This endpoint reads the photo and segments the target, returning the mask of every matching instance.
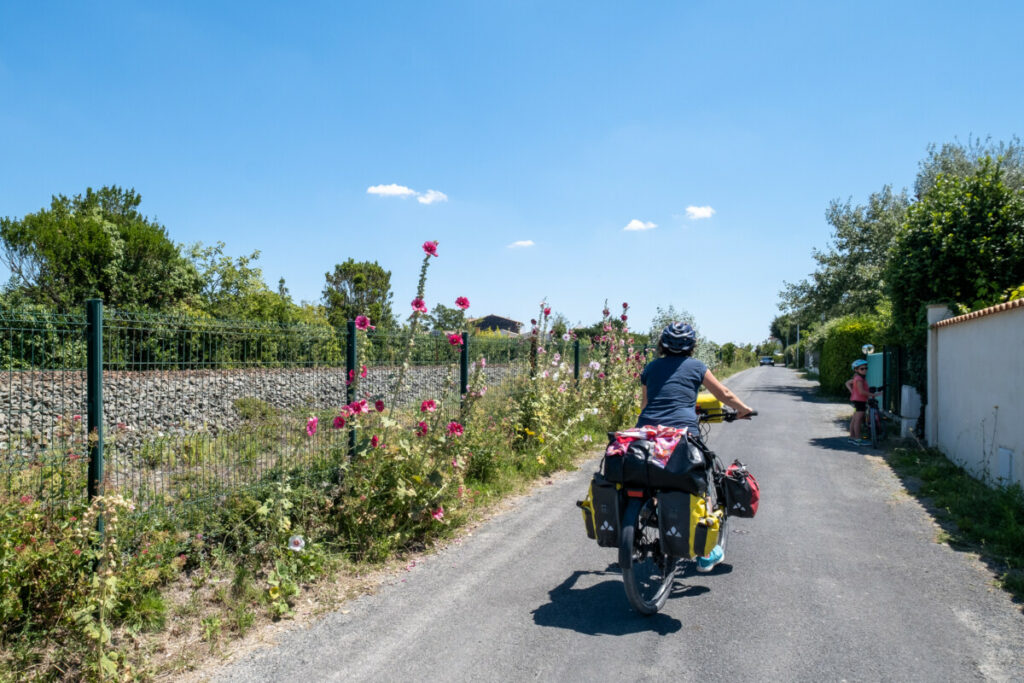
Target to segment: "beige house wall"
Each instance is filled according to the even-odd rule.
[[[930,327],[928,354],[928,402],[926,418],[926,433],[929,445],[937,446],[952,461],[963,466],[980,479],[993,484],[1024,483],[1024,300],[944,320],[943,308],[929,310]]]

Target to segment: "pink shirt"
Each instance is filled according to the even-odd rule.
[[[867,401],[869,397],[867,384],[865,378],[857,374],[853,379],[850,400],[853,401]]]

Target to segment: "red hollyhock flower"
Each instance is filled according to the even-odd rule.
[[[366,378],[368,373],[367,368],[364,364],[361,368],[360,377],[362,378]]]
[[[385,409],[385,405],[383,400],[377,400],[375,403],[375,408],[377,412],[383,412]]]
[[[620,316],[621,320],[625,322],[628,318],[629,317],[625,314],[623,314]]]
[[[379,445],[379,438],[377,435],[373,435],[371,439],[370,444],[372,448],[377,448]]]
[[[431,256],[438,257],[437,250],[438,241],[431,241],[427,240],[429,241],[424,242],[422,247],[424,252]]]
[[[415,298],[411,303],[413,310],[422,313],[427,314],[428,310],[423,300],[419,298]]]
[[[609,317],[610,313],[609,309],[605,308],[602,312],[603,316],[607,317],[608,315]]]
[[[470,303],[467,297],[461,296],[456,298],[455,303],[458,308],[465,310],[470,307]]]
[[[422,402],[421,407],[421,412],[434,412],[436,409],[436,403],[433,399],[429,399]]]
[[[457,333],[453,333],[448,335],[448,339],[449,343],[453,346],[463,346],[463,340],[461,335]]]
[[[450,436],[460,436],[464,433],[464,429],[462,425],[457,422],[451,421],[447,426],[447,431]]]
[[[624,302],[622,305],[623,309],[628,309],[628,303]]]
[[[419,421],[417,427],[416,436],[421,437],[426,435],[429,431],[427,423],[424,421]]]
[[[550,307],[546,307],[543,312],[545,316],[549,316],[551,312],[551,311]]]
[[[370,324],[370,319],[364,315],[360,315],[355,317],[355,327],[360,330],[375,329],[375,326]]]
[[[333,427],[336,429],[340,429],[344,427],[346,423],[344,417],[341,415],[339,415],[334,418],[333,423]]]

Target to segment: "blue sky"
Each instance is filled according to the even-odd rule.
[[[628,300],[635,327],[648,327],[657,306],[689,310],[704,336],[719,342],[758,342],[766,338],[784,281],[800,280],[813,270],[812,247],[825,247],[831,234],[823,213],[833,197],[861,202],[885,184],[910,186],[928,145],[976,136],[1005,140],[1021,131],[1024,4],[1016,2],[605,2],[601,1],[331,2],[23,3],[0,1],[0,216],[20,216],[48,205],[51,197],[109,184],[133,187],[143,196],[142,212],[163,224],[176,243],[223,241],[232,256],[258,250],[266,281],[273,287],[281,276],[297,300],[319,301],[325,273],[348,258],[376,261],[391,272],[396,311],[405,316],[414,293],[423,240],[441,242],[426,285],[428,306],[469,296],[472,315],[497,314],[528,322],[542,297],[573,322],[593,323],[607,298],[615,310]]]

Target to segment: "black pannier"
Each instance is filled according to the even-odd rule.
[[[620,538],[621,525],[623,509],[621,497],[621,491],[614,482],[609,481],[599,473],[595,473],[591,483],[591,488],[594,529],[598,545],[604,547],[618,547]]]
[[[664,465],[654,457],[654,445],[651,441],[640,439],[632,441],[622,455],[605,455],[603,461],[603,471],[607,480],[629,486],[640,486],[698,494],[706,492],[708,485],[708,470],[710,459],[705,455],[706,449],[700,441],[688,435],[680,440]],[[614,442],[614,434],[610,434],[610,438]]]

